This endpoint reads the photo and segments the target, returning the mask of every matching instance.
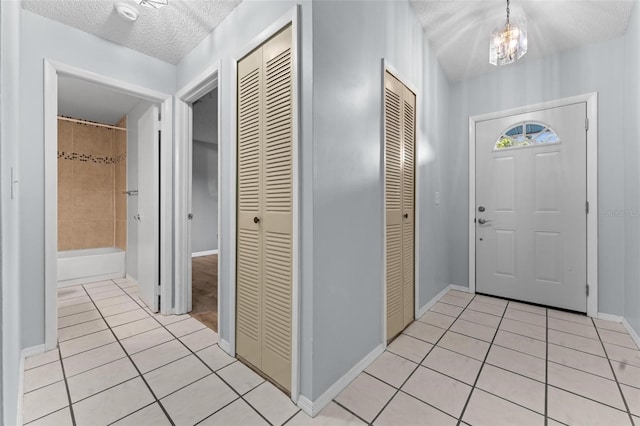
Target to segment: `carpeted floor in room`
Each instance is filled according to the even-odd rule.
[[[191,316],[198,320],[210,328],[217,332],[218,330],[218,314],[217,310],[218,304],[218,279],[217,275],[218,265],[218,254],[198,257],[192,259],[192,307]]]

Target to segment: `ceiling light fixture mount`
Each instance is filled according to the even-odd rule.
[[[138,19],[139,13],[137,9],[133,6],[129,4],[122,2],[118,2],[113,5],[118,15],[125,20],[130,22],[134,22]]]
[[[526,23],[525,19],[512,19],[510,16],[510,0],[507,0],[507,6],[506,10],[507,14],[506,20],[506,24],[495,28],[490,37],[490,55],[489,62],[496,66],[510,64],[521,58],[527,52],[528,46]]]
[[[156,9],[159,9],[168,5],[168,0],[136,0],[140,5]]]

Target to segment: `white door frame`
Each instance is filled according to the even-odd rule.
[[[232,64],[231,87],[231,131],[230,146],[233,148],[230,153],[230,173],[232,178],[230,183],[231,199],[230,207],[230,251],[228,255],[227,266],[230,272],[229,315],[230,327],[229,344],[230,354],[235,357],[236,351],[236,257],[237,244],[236,240],[237,224],[237,129],[237,75],[238,61],[290,24],[292,25],[292,65],[293,85],[292,89],[293,109],[292,131],[293,135],[292,148],[293,175],[292,180],[293,185],[292,196],[293,209],[292,214],[292,297],[291,382],[291,399],[296,405],[299,397],[299,355],[300,351],[299,324],[300,319],[299,312],[300,303],[299,280],[300,248],[299,240],[300,236],[299,213],[300,206],[299,181],[299,113],[300,98],[299,85],[299,22],[298,18],[299,6],[296,5],[231,57]]]
[[[175,314],[184,314],[192,310],[192,271],[190,264],[192,257],[192,241],[190,221],[188,215],[192,206],[192,175],[193,117],[192,103],[219,86],[221,64],[219,60],[187,84],[175,94],[175,132],[177,140],[175,146],[175,175],[176,200],[174,213],[176,220],[175,237],[176,247],[175,270]],[[222,147],[221,138],[221,93],[218,89],[217,105],[218,109],[217,116],[218,128],[217,132],[218,148],[218,197],[220,197],[221,180],[220,163]],[[221,230],[220,214],[218,214],[218,264],[217,268],[218,284],[218,315],[220,311],[220,267],[222,256],[220,240]],[[225,321],[219,317],[218,324]],[[219,201],[217,210],[221,210]]]
[[[476,290],[476,258],[475,211],[476,201],[475,197],[476,189],[476,155],[475,130],[477,122],[500,118],[580,103],[586,103],[588,129],[586,145],[587,171],[586,182],[589,211],[587,218],[587,283],[589,287],[589,294],[587,298],[587,316],[596,317],[598,313],[598,193],[597,189],[598,179],[598,92],[591,92],[586,94],[544,102],[497,112],[472,116],[469,119],[469,291],[474,294]]]
[[[382,81],[381,100],[382,104],[381,137],[381,168],[383,211],[383,221],[382,225],[383,237],[382,280],[383,303],[382,304],[383,319],[382,324],[382,344],[387,348],[387,295],[386,262],[387,258],[386,245],[386,227],[387,223],[386,210],[386,178],[385,173],[386,167],[385,148],[386,150],[385,131],[385,74],[387,71],[413,92],[416,97],[416,108],[414,154],[414,319],[418,319],[420,315],[419,290],[419,223],[420,213],[419,166],[418,161],[420,133],[421,113],[420,93],[417,87],[406,78],[392,65],[384,58],[382,60]]]
[[[57,228],[58,175],[57,156],[58,75],[67,76],[93,83],[152,102],[161,103],[161,138],[160,219],[161,229],[171,230],[172,218],[172,145],[173,141],[172,130],[172,96],[127,82],[88,71],[56,61],[44,59],[44,150],[45,164],[45,240],[45,350],[54,349],[57,345]],[[172,232],[162,232],[160,236],[160,252],[161,314],[172,314],[172,236]]]

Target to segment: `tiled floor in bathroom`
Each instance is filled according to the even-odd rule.
[[[25,365],[23,421],[31,425],[197,425],[301,425],[308,424],[331,425],[361,424],[392,425],[526,425],[561,424],[640,425],[640,352],[621,324],[483,296],[451,291],[408,329],[313,420],[303,413],[280,391],[217,347],[217,334],[189,316],[158,316],[149,312],[137,296],[135,286],[123,279],[61,289],[59,293],[59,349],[28,358]]]

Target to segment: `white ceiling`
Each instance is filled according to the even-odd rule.
[[[217,103],[218,89],[216,88],[206,94],[197,101],[193,102],[193,139],[198,141],[212,143],[217,143],[217,131],[218,105]]]
[[[411,0],[411,4],[421,21],[427,37],[445,72],[451,81],[456,81],[492,71],[496,68],[489,64],[489,34],[498,25],[503,25],[506,17],[506,0]],[[511,0],[512,16],[525,16],[528,22],[528,53],[520,60],[528,60],[554,54],[571,48],[607,40],[621,36],[625,33],[634,0]]]
[[[45,17],[73,27],[172,64],[176,64],[216,27],[240,2],[240,0],[169,0],[169,5],[158,10],[138,5],[134,0],[124,0],[139,10],[139,19],[135,22],[128,22],[119,17],[114,8],[115,0],[22,0],[23,8]]]
[[[139,103],[141,99],[93,84],[85,81],[64,76],[58,76],[58,114],[69,117],[114,125],[126,114],[130,111]]]

